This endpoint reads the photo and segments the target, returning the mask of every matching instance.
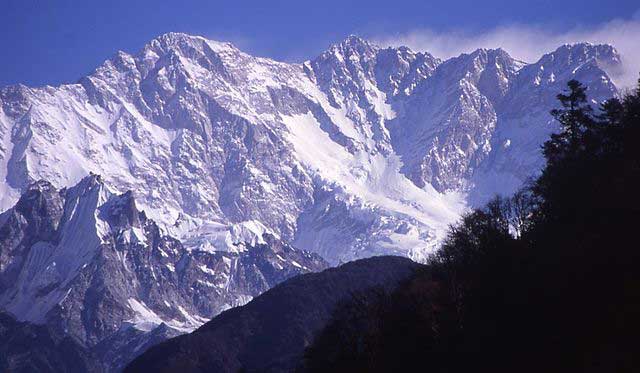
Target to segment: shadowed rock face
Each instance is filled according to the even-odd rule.
[[[0,215],[0,274],[0,291],[12,285],[12,281],[24,260],[29,248],[38,241],[53,241],[57,239],[56,233],[62,214],[62,198],[49,182],[41,181],[32,185],[19,200],[14,208]]]
[[[374,255],[402,255],[420,261],[439,244],[449,224],[457,219],[464,203],[479,205],[496,193],[510,194],[543,165],[539,145],[558,127],[547,114],[568,79],[581,79],[595,103],[617,92],[607,71],[621,62],[611,45],[569,44],[526,66],[501,50],[480,50],[444,61],[403,47],[383,49],[353,35],[304,64],[288,64],[248,55],[229,44],[173,32],[154,39],[135,55],[120,52],[76,84],[36,88],[17,86],[0,89],[0,211],[0,308],[24,321],[47,326],[57,337],[66,336],[96,353],[109,369],[117,369],[153,343],[191,330],[229,307],[241,305],[289,277],[326,268],[327,262],[310,252],[321,254],[331,265]]]
[[[328,264],[318,256],[296,249],[267,234],[252,243],[239,242],[235,252],[186,250],[178,240],[162,233],[158,226],[138,209],[132,193],[116,194],[111,192],[98,175],[90,175],[71,188],[59,192],[48,182],[38,182],[29,187],[15,207],[0,215],[0,265],[0,308],[22,321],[34,324],[33,329],[43,328],[60,340],[68,339],[93,354],[95,364],[115,372],[148,347],[163,340],[192,330],[224,310],[244,303],[281,282],[295,275],[324,269]]]
[[[246,305],[225,312],[192,333],[172,339],[150,349],[126,368],[124,372],[145,372],[149,371],[166,372],[290,372],[295,368],[303,354],[304,348],[310,344],[318,331],[326,325],[337,305],[351,298],[354,294],[373,289],[390,292],[401,282],[409,277],[421,265],[401,257],[377,257],[348,263],[344,265],[318,273],[302,275],[286,281],[263,294]]]
[[[415,52],[406,47],[382,48],[353,35],[303,64],[289,64],[247,55],[232,45],[183,34],[171,33],[155,38],[135,54],[118,53],[76,84],[38,88],[19,86],[0,89],[0,209],[9,209],[34,180],[46,179],[57,188],[72,187],[90,172],[102,175],[106,185],[119,194],[132,190],[138,203],[155,222],[179,239],[192,238],[210,224],[256,224],[303,249],[320,253],[332,264],[379,254],[404,255],[419,261],[437,245],[448,225],[458,219],[461,204],[480,205],[495,192],[510,194],[543,165],[538,146],[557,128],[547,113],[555,104],[555,96],[568,80],[576,77],[589,87],[589,97],[599,102],[617,92],[608,73],[620,65],[620,57],[612,46],[584,44],[566,45],[529,65],[515,60],[502,50],[479,50],[443,61],[425,52]],[[468,197],[445,198],[439,193],[468,192]],[[201,239],[197,245],[214,244]]]
[[[68,337],[57,338],[47,327],[20,322],[11,316],[0,312],[0,371],[22,373],[33,372],[52,373],[56,372],[67,373],[102,372],[102,368],[93,354]]]

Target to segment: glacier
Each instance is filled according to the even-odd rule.
[[[529,64],[514,59],[503,49],[482,49],[445,60],[404,47],[383,48],[352,35],[313,59],[299,63],[285,63],[248,55],[231,44],[172,32],[151,41],[135,54],[119,52],[77,83],[33,88],[20,85],[0,88],[0,309],[23,321],[46,326],[52,336],[71,339],[94,354],[107,371],[117,371],[151,345],[194,329],[221,312],[243,304],[290,277],[364,257],[393,254],[424,262],[445,236],[449,225],[470,207],[479,206],[496,194],[511,194],[543,167],[540,146],[558,126],[548,113],[568,80],[577,79],[585,83],[594,106],[619,92],[612,79],[622,60],[612,45],[566,44]]]
[[[447,229],[468,207],[480,205],[496,193],[508,194],[516,190],[543,165],[539,146],[557,127],[547,112],[555,106],[555,96],[569,79],[579,79],[589,86],[589,96],[597,103],[618,93],[608,73],[622,62],[613,46],[587,44],[563,45],[531,65],[512,59],[506,51],[482,49],[443,61],[425,52],[415,52],[406,47],[382,48],[353,35],[313,59],[300,63],[285,63],[248,55],[231,44],[179,33],[168,33],[151,41],[135,54],[120,52],[74,84],[33,88],[20,85],[0,89],[0,210],[10,209],[32,182],[46,179],[56,188],[70,188],[91,173],[100,175],[105,185],[115,193],[133,192],[139,206],[164,231],[192,247],[215,251],[235,251],[242,240],[256,242],[266,232],[300,248],[316,252],[334,264],[372,255],[397,254],[424,261],[446,234]]]

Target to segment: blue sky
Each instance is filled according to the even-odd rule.
[[[530,43],[540,47],[516,52],[522,55],[537,53],[546,39],[561,40],[592,35],[592,31],[606,29],[608,33],[620,33],[619,29],[608,30],[611,25],[628,22],[640,23],[640,6],[636,0],[576,0],[554,1],[549,0],[511,1],[492,0],[472,1],[422,1],[418,0],[354,1],[343,0],[253,1],[178,0],[173,1],[99,0],[0,0],[0,86],[18,83],[32,85],[57,84],[76,81],[119,50],[134,52],[155,36],[172,30],[202,35],[213,39],[230,41],[249,53],[289,61],[300,61],[315,56],[333,42],[353,33],[387,44],[405,43],[417,49],[431,49],[443,56],[459,53],[458,45],[468,48],[475,43],[501,43],[506,35],[517,36],[519,32],[545,36],[531,39]],[[620,34],[614,41],[630,39],[630,34]],[[635,50],[637,39],[626,48]]]

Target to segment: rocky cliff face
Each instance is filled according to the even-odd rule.
[[[304,249],[320,253],[333,263],[381,253],[396,253],[420,260],[432,249],[466,204],[480,204],[495,192],[510,193],[542,165],[538,145],[556,127],[546,112],[555,105],[554,97],[568,79],[579,78],[587,85],[595,102],[617,93],[607,71],[621,63],[613,47],[582,44],[564,46],[529,65],[515,60],[502,50],[480,50],[445,61],[405,48],[381,48],[353,35],[303,64],[288,64],[247,55],[230,44],[172,32],[153,40],[136,54],[119,53],[76,84],[42,88],[8,87],[0,90],[0,198],[3,210],[12,206],[33,181],[45,179],[57,188],[73,186],[90,172],[102,175],[104,183],[116,193],[134,190],[138,204],[167,232],[189,244],[232,250],[224,236],[236,229],[269,232]]]
[[[320,257],[295,249],[268,235],[256,237],[254,243],[236,242],[236,250],[232,252],[188,250],[178,240],[162,234],[157,225],[138,209],[132,193],[116,194],[111,192],[98,175],[90,175],[71,188],[59,191],[46,181],[32,184],[13,208],[0,215],[0,277],[2,288],[0,295],[0,308],[14,315],[21,321],[45,325],[60,338],[67,337],[98,356],[109,370],[115,370],[153,343],[192,330],[224,310],[244,303],[282,281],[295,275],[325,268],[326,264]]]
[[[510,88],[501,100],[495,105],[498,118],[490,143],[491,151],[472,177],[469,198],[470,203],[477,205],[485,201],[497,192],[508,194],[518,187],[545,164],[540,152],[540,145],[554,132],[558,130],[558,124],[549,116],[549,108],[558,107],[556,95],[566,89],[566,82],[575,78],[588,86],[588,95],[593,107],[597,108],[601,102],[617,94],[617,89],[606,71],[613,71],[620,67],[620,57],[615,49],[608,45],[577,44],[560,46],[555,52],[544,55],[538,62],[523,66],[512,80]]]
[[[124,372],[145,372],[149,371],[168,372],[199,372],[204,371],[227,372],[293,372],[299,364],[306,347],[311,344],[319,331],[328,324],[334,312],[339,306],[360,296],[393,291],[398,285],[409,278],[421,265],[402,257],[376,257],[352,262],[322,272],[299,276],[286,281],[258,297],[246,305],[225,312],[192,333],[168,341],[152,348],[129,365]]]
[[[0,312],[0,370],[4,372],[60,372],[69,373],[100,372],[104,371],[98,362],[96,356],[69,337],[58,337],[45,326],[20,322],[10,315]]]
[[[608,73],[620,66],[620,57],[611,45],[566,44],[530,65],[515,60],[502,50],[480,50],[444,61],[427,53],[401,48],[381,48],[353,35],[303,64],[288,64],[248,55],[230,44],[173,32],[154,39],[135,55],[120,52],[75,84],[36,88],[13,86],[0,89],[0,294],[0,309],[31,325],[45,327],[55,343],[65,338],[99,359],[108,370],[117,370],[152,344],[193,329],[224,309],[243,304],[289,277],[326,268],[327,264],[317,253],[333,264],[374,255],[395,254],[421,260],[433,250],[465,206],[482,204],[495,193],[511,193],[543,166],[539,146],[557,127],[547,112],[556,105],[555,96],[570,78],[585,82],[594,105],[618,92]]]

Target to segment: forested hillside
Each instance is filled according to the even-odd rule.
[[[640,86],[619,98],[612,98],[595,110],[589,104],[587,87],[574,80],[569,82],[566,91],[558,95],[560,107],[551,112],[562,125],[562,131],[551,136],[542,148],[547,164],[540,177],[510,198],[496,197],[483,208],[470,212],[450,230],[443,247],[431,258],[430,265],[390,296],[380,293],[361,294],[334,314],[333,320],[308,349],[300,371],[380,372],[399,371],[464,372],[472,370],[499,372],[547,372],[551,371],[608,372],[637,372],[640,368],[636,339],[640,330],[640,292],[638,228],[640,219]]]

